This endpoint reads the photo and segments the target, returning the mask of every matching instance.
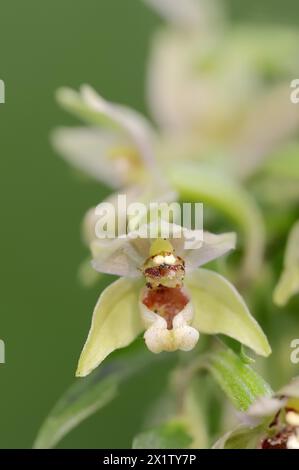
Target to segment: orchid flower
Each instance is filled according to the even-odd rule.
[[[63,107],[88,123],[87,127],[65,128],[56,129],[52,136],[52,142],[56,150],[70,163],[90,176],[109,185],[113,188],[122,188],[122,193],[127,196],[128,201],[153,202],[160,200],[171,201],[176,200],[176,195],[158,170],[157,164],[154,154],[154,145],[155,137],[153,129],[143,116],[127,107],[110,103],[96,93],[91,87],[85,85],[77,92],[68,88],[63,88],[57,91],[57,99]],[[85,214],[82,225],[82,240],[88,246],[94,236],[94,226],[96,222],[94,207]],[[89,258],[80,264],[78,274],[82,285],[91,286],[99,278],[90,267]],[[116,205],[117,194],[112,194],[104,202]],[[126,216],[118,213],[119,218]]]
[[[296,29],[275,26],[241,25],[232,27],[226,24],[222,14],[217,14],[221,2],[214,2],[214,15],[209,10],[211,1],[188,2],[187,12],[197,8],[197,14],[193,13],[194,22],[188,21],[181,11],[181,0],[146,1],[167,20],[167,24],[156,34],[149,58],[147,88],[148,101],[151,112],[160,129],[157,151],[162,160],[167,162],[169,179],[176,188],[187,197],[210,203],[233,218],[244,234],[245,253],[241,276],[246,280],[255,279],[262,265],[265,242],[265,221],[257,200],[276,206],[275,202],[292,202],[299,199],[298,184],[298,142],[290,157],[287,144],[299,127],[299,108],[290,102],[290,77],[296,76],[298,65],[297,48],[299,33]],[[269,165],[278,150],[280,155],[279,162],[284,171],[273,177],[273,168]],[[209,182],[220,181],[224,183],[218,197]],[[231,209],[235,201],[241,205],[233,214]],[[231,194],[224,198],[228,187]],[[197,184],[199,179],[203,179],[204,183]]]
[[[162,148],[161,152],[168,152],[172,159],[188,156],[194,159],[213,159],[217,162],[220,156],[233,156],[226,163],[233,174],[242,179],[247,178],[256,172],[277,146],[284,143],[299,127],[299,109],[290,102],[290,77],[296,76],[298,65],[297,47],[299,36],[299,32],[292,28],[272,26],[254,26],[242,25],[232,28],[223,27],[223,21],[213,22],[206,13],[210,2],[192,2],[192,8],[197,9],[197,14],[193,13],[194,23],[185,28],[186,19],[181,14],[182,22],[176,21],[173,28],[173,21],[159,32],[154,40],[148,67],[148,100],[153,116],[163,131]],[[168,18],[179,15],[181,0],[162,0],[159,4],[161,13]],[[205,19],[205,27],[198,25],[198,17]],[[156,8],[156,0],[146,0]],[[166,11],[172,10],[172,14],[164,15]]]
[[[169,238],[142,238],[139,233],[152,233],[153,224],[144,224],[138,231],[134,230],[114,240],[94,240],[91,245],[93,257],[93,266],[97,271],[122,276],[122,278],[114,282],[101,294],[94,311],[90,332],[80,358],[77,372],[77,376],[86,376],[96,367],[113,351],[128,346],[143,330],[146,346],[153,352],[182,350],[187,351],[194,348],[199,338],[199,332],[210,334],[226,334],[250,347],[259,354],[267,356],[271,351],[267,340],[259,326],[250,314],[243,300],[236,290],[225,278],[214,272],[196,268],[222,255],[235,246],[235,235],[231,233],[216,235],[207,232],[200,238],[198,232],[164,221],[159,221],[169,233]],[[184,246],[188,241],[188,249]]]
[[[248,448],[271,449],[299,449],[299,378],[295,377],[291,382],[276,393],[271,397],[263,397],[258,399],[249,409],[244,418],[244,423],[239,426],[234,430],[228,433],[217,441],[213,448]]]
[[[164,203],[170,203],[176,199],[176,193],[165,186],[165,188],[160,187],[154,188],[150,183],[145,187],[141,187],[137,185],[129,187],[123,192],[122,196],[125,196],[127,204],[128,205],[137,201],[144,204],[144,207],[148,206],[148,202],[155,203],[163,202]],[[100,215],[97,214],[96,207],[92,207],[85,213],[81,227],[81,234],[83,242],[87,248],[96,239],[96,235],[95,231]],[[90,258],[89,256],[80,264],[78,274],[81,284],[87,287],[94,285],[101,275],[101,274],[93,269],[90,262]],[[117,227],[120,226],[126,227],[128,223],[128,219],[126,211],[120,211],[118,207],[117,200],[119,195],[116,192],[104,199],[101,204],[102,205],[108,204],[114,207],[114,214],[118,221]],[[113,233],[118,236],[122,235],[116,230],[117,234],[113,229]],[[115,228],[115,225],[112,220],[113,227]],[[106,225],[109,226],[108,220]],[[104,233],[107,234],[107,229]]]

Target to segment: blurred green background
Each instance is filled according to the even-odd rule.
[[[76,87],[85,82],[90,83],[107,99],[128,104],[145,113],[144,84],[146,62],[151,35],[162,21],[139,0],[25,0],[0,0],[0,77],[6,83],[6,104],[0,106],[1,197],[1,303],[0,336],[6,343],[6,364],[0,366],[0,448],[30,448],[40,424],[61,393],[72,383],[77,360],[88,330],[92,309],[105,280],[90,291],[81,287],[76,277],[78,264],[87,255],[80,241],[79,225],[85,210],[101,200],[108,190],[91,181],[83,180],[68,167],[52,150],[48,141],[49,133],[56,125],[77,123],[57,107],[53,93],[61,84]],[[142,420],[141,413],[165,382],[164,366],[156,365],[149,376],[146,371],[123,388],[118,399],[102,411],[89,419],[62,441],[60,447],[130,447],[132,438]],[[229,2],[233,18],[299,24],[299,0],[253,0],[249,2],[235,0]],[[149,394],[147,385],[150,381],[153,385]]]

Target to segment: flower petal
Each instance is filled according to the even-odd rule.
[[[85,103],[95,112],[107,117],[110,121],[112,123],[125,133],[135,144],[139,151],[141,156],[148,165],[152,166],[155,162],[153,147],[154,133],[148,121],[139,113],[127,107],[110,103],[97,94],[89,85],[83,85],[81,88],[81,95]]]
[[[289,398],[299,398],[299,377],[297,376],[292,379],[291,382],[278,391],[276,395],[281,396],[279,395],[284,395],[288,397]]]
[[[149,123],[141,114],[125,106],[111,103],[107,101],[95,92],[93,88],[87,85],[82,85],[79,93],[69,88],[62,88],[58,90],[56,95],[58,101],[63,107],[88,123],[94,125],[100,125],[112,130],[131,141],[138,150],[142,159],[146,165],[155,171],[155,161],[153,148],[154,138],[154,132]]]
[[[204,232],[203,237],[203,242],[201,247],[197,249],[185,250],[184,258],[186,265],[186,270],[191,270],[219,257],[231,250],[235,248],[236,242],[236,233],[226,233],[218,235],[213,234],[208,232]]]
[[[244,301],[233,285],[217,273],[204,269],[200,269],[185,277],[185,284],[191,295],[193,306],[194,304],[195,313],[192,325],[202,333],[213,334],[224,334],[233,338],[254,350],[258,354],[267,356],[272,352],[266,337],[257,322],[251,315]]]
[[[275,416],[276,413],[283,407],[287,400],[281,398],[269,397],[261,397],[255,401],[246,412],[251,416],[256,417],[272,416],[271,415]]]
[[[93,258],[92,265],[95,270],[99,272],[121,276],[134,277],[141,275],[139,269],[144,261],[144,257],[139,254],[133,243],[129,240],[128,236],[112,239],[114,240],[108,239],[99,240],[95,239],[90,246]]]
[[[258,99],[258,104],[252,110],[248,117],[238,141],[233,150],[233,154],[235,155],[234,164],[238,177],[243,178],[248,178],[257,171],[276,148],[296,133],[299,123],[299,113],[298,109],[291,101],[289,97],[290,93],[289,83],[285,83],[274,88],[262,99]]]
[[[123,136],[121,137],[114,132],[100,130],[96,128],[80,127],[73,128],[58,128],[52,135],[52,143],[56,151],[68,162],[80,170],[99,181],[107,183],[114,188],[118,188],[126,183],[125,173],[121,167],[117,168],[116,162],[109,156],[113,148],[118,148],[127,147],[133,144],[125,140],[127,139]]]
[[[104,290],[100,296],[94,310],[91,327],[87,339],[80,357],[76,375],[82,377],[87,375],[94,369],[112,352],[117,349],[125,347],[131,343],[144,329],[139,313],[138,300],[141,282],[124,279],[119,279]]]
[[[273,298],[275,303],[280,306],[283,306],[287,303],[291,296],[299,292],[299,220],[293,227],[290,233],[287,244],[284,261],[284,268],[278,283],[274,291]]]

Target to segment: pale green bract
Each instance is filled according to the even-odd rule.
[[[206,354],[204,361],[202,361],[204,365],[210,372],[236,408],[241,411],[247,411],[252,404],[258,399],[263,398],[267,399],[273,393],[270,387],[261,376],[260,376],[236,354],[230,349],[221,350]]]

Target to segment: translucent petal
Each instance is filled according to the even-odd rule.
[[[62,88],[57,91],[56,96],[59,103],[66,109],[93,126],[97,125],[114,132],[117,135],[122,138],[126,138],[137,151],[144,163],[155,176],[159,177],[156,165],[153,148],[155,140],[155,134],[148,121],[139,113],[127,107],[112,103],[107,101],[95,92],[93,88],[87,85],[82,85],[79,93],[69,88]]]
[[[190,293],[195,312],[194,318],[192,324],[198,331],[208,334],[222,334],[230,336],[253,350],[260,355],[267,356],[271,353],[271,349],[265,335],[256,321],[251,315],[244,301],[233,285],[228,281],[217,273],[203,269],[199,269],[185,277],[185,283],[186,287]]]
[[[215,259],[221,256],[231,250],[235,248],[236,242],[236,233],[227,233],[216,235],[208,232],[204,232],[203,237],[203,242],[201,247],[197,249],[185,250],[184,257],[186,264],[186,270],[190,270],[194,269]]]
[[[155,160],[153,148],[154,134],[150,125],[146,119],[137,112],[127,107],[111,103],[105,100],[99,95],[88,85],[83,85],[81,88],[81,95],[85,103],[94,111],[107,117],[107,119],[126,134],[135,144],[146,164],[153,168]]]
[[[106,183],[115,188],[122,186],[127,183],[127,175],[123,168],[118,163],[116,159],[111,158],[111,153],[113,148],[118,148],[127,147],[133,144],[126,140],[125,136],[120,137],[119,135],[110,131],[104,131],[96,128],[80,127],[75,127],[71,128],[60,128],[53,132],[52,137],[52,143],[55,149],[66,161],[93,178]]]

